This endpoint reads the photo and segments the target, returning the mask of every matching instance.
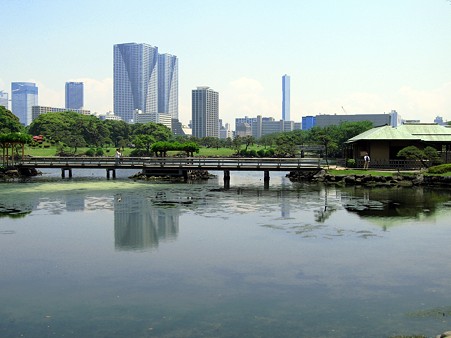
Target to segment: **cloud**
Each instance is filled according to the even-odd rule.
[[[84,82],[84,108],[93,112],[100,113],[104,113],[109,111],[113,111],[113,78],[105,78],[101,80],[94,79],[90,78],[76,78],[69,81],[80,82]]]
[[[397,100],[402,108],[399,108],[408,112],[412,119],[417,116],[426,122],[431,122],[437,116],[442,116],[446,120],[450,118],[451,112],[451,82],[448,82],[437,88],[429,90],[420,90],[409,86],[405,86],[399,89],[398,92]]]
[[[278,114],[281,109],[281,104],[272,96],[267,94],[263,85],[257,80],[245,77],[241,77],[228,83],[228,85],[220,95],[220,118],[234,125],[235,118],[244,116],[255,117],[258,115],[275,117],[277,119],[276,115]]]

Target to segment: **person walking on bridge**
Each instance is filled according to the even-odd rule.
[[[119,148],[116,149],[115,158],[115,165],[117,166],[120,162],[122,157],[122,153],[121,153]]]

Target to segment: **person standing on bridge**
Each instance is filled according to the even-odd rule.
[[[121,162],[122,154],[123,153],[121,153],[119,148],[116,149],[115,158],[115,165],[117,165]]]

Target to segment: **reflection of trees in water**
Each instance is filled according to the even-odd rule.
[[[369,216],[386,217],[400,217],[417,218],[423,215],[431,215],[435,213],[438,207],[449,200],[451,195],[448,191],[442,190],[432,190],[422,187],[417,187],[413,188],[387,188],[355,189],[344,204],[344,206],[349,212],[354,212],[363,217]]]
[[[170,240],[176,238],[179,230],[179,218],[180,210],[176,207],[161,207],[157,206],[149,199],[137,194],[119,194],[115,196],[114,209],[115,248],[123,250],[142,250],[150,248],[157,247],[161,240]]]

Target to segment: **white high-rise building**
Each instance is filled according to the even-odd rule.
[[[125,122],[133,122],[133,115],[135,110],[139,110],[145,113],[158,113],[158,48],[147,44],[126,43],[114,45],[114,89],[113,93],[114,99],[114,114],[120,116]]]
[[[210,136],[213,137],[219,137],[219,98],[218,93],[208,87],[196,87],[198,88],[192,91],[192,135],[199,138]]]
[[[158,59],[158,113],[163,114],[169,114],[174,119],[178,119],[178,60],[176,56],[168,54],[159,54]]]
[[[12,113],[15,114],[23,125],[28,126],[32,121],[32,107],[38,105],[38,88],[35,83],[25,82],[12,82],[11,86],[12,100]]]
[[[282,76],[282,120],[285,121],[290,121],[290,76],[289,76],[285,74],[285,75]]]

